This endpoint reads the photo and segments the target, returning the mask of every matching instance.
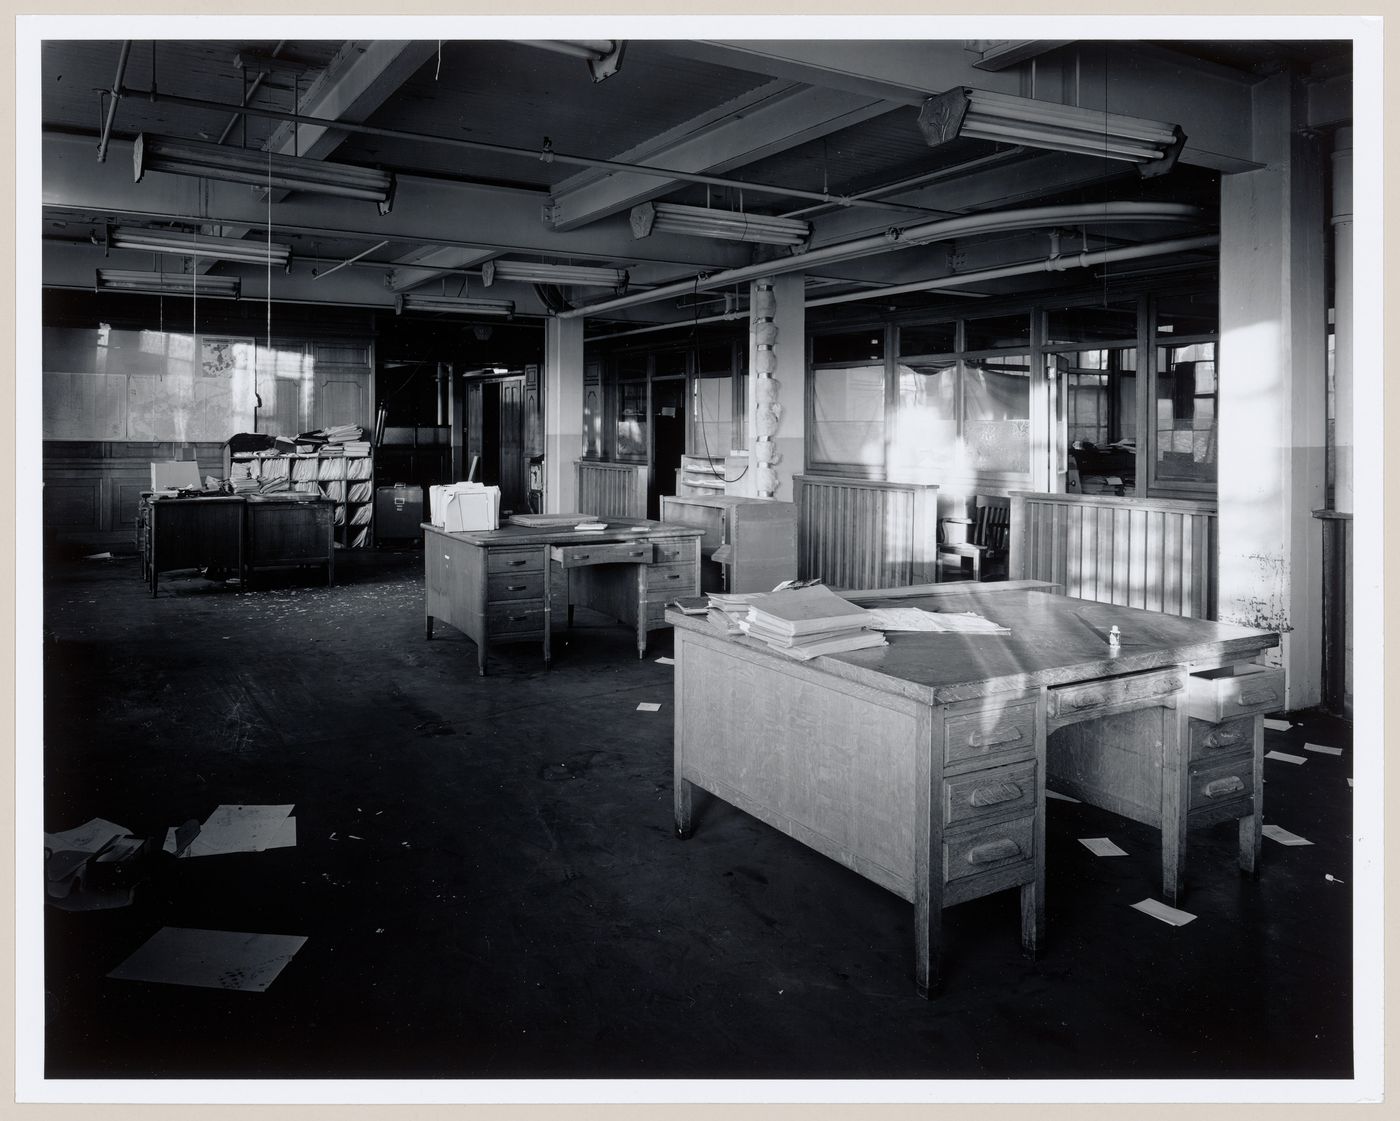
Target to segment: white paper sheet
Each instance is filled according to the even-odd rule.
[[[174,927],[164,927],[107,976],[113,979],[143,981],[230,990],[265,991],[307,940],[304,936],[249,933]]]
[[[200,834],[191,844],[184,856],[194,857],[243,852],[257,852],[273,848],[296,846],[296,819],[290,816],[294,805],[276,806],[219,805],[203,825]]]
[[[1107,837],[1096,837],[1094,838],[1079,838],[1079,842],[1095,855],[1101,857],[1117,857],[1129,855]]]
[[[1045,792],[1047,798],[1075,804],[1082,804],[1080,799],[1054,791],[1047,788]]]
[[[1182,926],[1197,919],[1196,915],[1171,907],[1156,900],[1148,898],[1132,905],[1133,908],[1172,926]]]
[[[1302,764],[1306,762],[1306,757],[1275,751],[1270,751],[1265,754],[1264,758],[1296,764]]]
[[[1339,756],[1343,754],[1343,749],[1329,746],[1311,743],[1305,743],[1303,750],[1320,754],[1335,756]]]
[[[97,852],[115,837],[127,835],[129,831],[125,827],[100,818],[95,818],[82,825],[69,830],[55,833],[45,833],[45,847],[54,852],[63,851]]]
[[[1275,824],[1265,824],[1261,831],[1263,836],[1287,846],[1305,846],[1314,843]]]
[[[655,659],[658,664],[669,665],[674,665],[674,659],[666,656],[662,656]]]
[[[645,702],[637,704],[637,711],[646,712],[658,712],[662,706],[658,703],[652,703]]]
[[[918,632],[974,634],[1010,634],[1009,629],[973,613],[931,612],[912,607],[879,607],[868,609],[870,618],[867,624],[870,629],[894,632]]]
[[[1264,727],[1269,730],[1282,731],[1286,731],[1290,730],[1292,726],[1291,722],[1285,720],[1269,718],[1264,718]]]

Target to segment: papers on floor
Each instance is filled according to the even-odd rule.
[[[1075,804],[1082,804],[1079,799],[1051,790],[1047,788],[1045,792],[1047,798]]]
[[[1107,837],[1096,837],[1094,838],[1079,838],[1080,843],[1086,847],[1093,854],[1100,857],[1116,857],[1129,855]]]
[[[1261,831],[1263,836],[1287,846],[1302,846],[1310,845],[1314,843],[1275,824],[1265,824]]]
[[[808,587],[785,589],[757,596],[748,603],[747,617],[739,622],[740,628],[751,637],[762,641],[772,649],[791,657],[806,660],[817,656],[885,645],[885,638],[879,631],[868,629],[871,619],[869,611],[839,596],[822,584]]]
[[[637,711],[646,712],[658,712],[662,706],[658,703],[642,702],[637,705]]]
[[[1265,754],[1264,758],[1296,764],[1302,764],[1307,761],[1305,757],[1272,750]]]
[[[1303,750],[1316,753],[1335,756],[1339,756],[1343,754],[1343,749],[1329,746],[1310,743],[1305,743]]]
[[[1264,718],[1264,727],[1269,730],[1282,731],[1286,731],[1290,730],[1292,726],[1291,722],[1285,720],[1269,718]]]
[[[664,665],[674,665],[674,659],[666,656],[662,656],[655,659],[656,663]]]
[[[107,976],[113,979],[153,982],[228,990],[265,991],[307,940],[304,936],[275,935],[173,927],[164,927]]]
[[[1171,907],[1156,900],[1148,898],[1132,905],[1133,908],[1172,926],[1183,926],[1196,919],[1196,915]]]
[[[278,806],[219,805],[204,823],[198,835],[182,853],[178,850],[175,828],[167,832],[164,849],[178,856],[194,857],[243,852],[258,852],[273,848],[294,847],[296,843],[296,819],[291,815],[294,805]]]
[[[115,838],[129,835],[125,827],[100,818],[95,818],[82,825],[66,831],[54,833],[45,833],[45,848],[52,852],[70,851],[91,854],[98,852]]]
[[[883,631],[973,634],[1011,634],[1009,629],[972,612],[935,612],[913,607],[879,607],[868,609],[870,617],[869,627]]]

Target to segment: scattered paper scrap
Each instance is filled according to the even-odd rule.
[[[1282,731],[1287,731],[1291,729],[1292,725],[1290,721],[1270,718],[1264,718],[1264,725],[1267,730]]]
[[[658,664],[669,665],[674,665],[674,659],[670,657],[662,656],[655,659]]]
[[[1133,908],[1172,926],[1182,926],[1196,919],[1196,915],[1171,907],[1156,900],[1149,898],[1132,905]]]
[[[164,927],[107,976],[113,979],[153,982],[229,990],[265,991],[306,941],[307,937],[170,927]]]
[[[1349,788],[1354,788],[1354,781],[1352,777],[1347,777],[1346,781]]]
[[[1270,751],[1265,754],[1264,758],[1296,764],[1302,764],[1307,761],[1305,757],[1277,751]]]
[[[1010,634],[1010,629],[971,612],[953,613],[932,612],[912,607],[887,607],[868,609],[869,628],[884,631],[976,634]]]
[[[1305,743],[1303,750],[1326,755],[1339,756],[1343,754],[1343,749],[1329,746],[1311,743]]]
[[[115,838],[127,835],[128,831],[125,827],[100,818],[95,818],[82,825],[66,831],[55,833],[45,833],[45,847],[53,852],[68,851],[96,853]]]
[[[1100,857],[1115,857],[1128,855],[1126,851],[1122,849],[1106,837],[1095,837],[1093,838],[1079,838],[1080,843],[1086,847],[1093,854]]]
[[[637,705],[637,711],[650,712],[658,712],[662,706],[658,703],[642,702]]]
[[[1265,824],[1261,831],[1263,836],[1287,846],[1299,846],[1312,845],[1312,842],[1275,824]]]
[[[1345,884],[1345,882],[1337,878],[1328,872],[1323,878],[1328,882],[1341,884]]]
[[[84,559],[97,560],[103,560],[114,559],[114,555],[109,551],[86,555]]]
[[[1080,800],[1071,796],[1063,794],[1047,788],[1045,792],[1047,798],[1075,804],[1082,804]]]
[[[194,857],[242,852],[257,852],[273,848],[294,847],[296,843],[296,819],[290,816],[294,805],[267,806],[219,805],[203,825],[200,834],[190,845],[185,856]]]

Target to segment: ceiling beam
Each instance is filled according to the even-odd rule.
[[[963,46],[976,57],[972,65],[980,70],[999,71],[1036,57],[1068,44],[1073,40],[1004,40],[967,40]]]
[[[495,251],[487,249],[448,247],[420,247],[396,259],[395,266],[386,276],[388,288],[395,293],[406,291],[425,283],[443,277],[444,270],[463,269],[478,265],[497,256]]]
[[[691,173],[720,174],[887,113],[900,106],[866,95],[773,82],[612,157],[619,160]],[[568,230],[666,194],[681,181],[625,172],[609,173],[591,169],[556,186],[547,218],[553,229]]]

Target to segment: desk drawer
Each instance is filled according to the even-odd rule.
[[[1193,811],[1210,806],[1234,802],[1252,797],[1254,792],[1252,754],[1193,764],[1189,770],[1189,809]]]
[[[508,573],[495,573],[488,576],[487,587],[487,605],[527,599],[543,600],[544,576],[542,571],[521,571]]]
[[[1036,804],[1035,789],[1036,763],[1031,760],[1007,766],[969,773],[944,781],[944,827],[981,819],[990,821],[1032,812]]]
[[[1019,700],[981,707],[973,711],[950,713],[946,720],[944,753],[945,765],[971,761],[1006,763],[1034,756],[1036,700]]]
[[[1170,697],[1185,690],[1186,672],[1181,666],[1126,675],[1077,684],[1053,687],[1048,690],[1048,718],[1059,721],[1089,719],[1123,705],[1142,704]]]
[[[653,546],[650,542],[624,542],[618,543],[575,544],[558,546],[554,554],[565,569],[595,565],[627,563],[633,564],[651,563]]]
[[[543,572],[543,563],[544,551],[540,546],[522,549],[487,549],[487,570],[489,574],[500,573]]]
[[[698,556],[698,552],[695,540],[690,539],[682,540],[659,540],[654,542],[654,554],[653,559],[656,564],[668,564],[693,561]]]
[[[1016,819],[994,823],[958,832],[943,838],[944,884],[990,872],[1003,870],[1018,865],[1034,865],[1034,815],[1030,814]]]
[[[1281,709],[1284,704],[1284,674],[1283,669],[1248,664],[1225,667],[1191,674],[1188,680],[1188,713],[1192,717],[1217,723],[1246,713],[1266,712]]]
[[[1221,758],[1239,753],[1252,757],[1255,717],[1245,716],[1219,723],[1193,718],[1189,721],[1190,748],[1188,757],[1192,760]]]
[[[656,564],[649,567],[647,573],[647,602],[664,602],[679,596],[686,596],[698,594],[697,579],[698,573],[694,562],[677,564]]]
[[[543,635],[543,600],[536,599],[501,603],[487,604],[486,621],[488,637],[521,636]]]

